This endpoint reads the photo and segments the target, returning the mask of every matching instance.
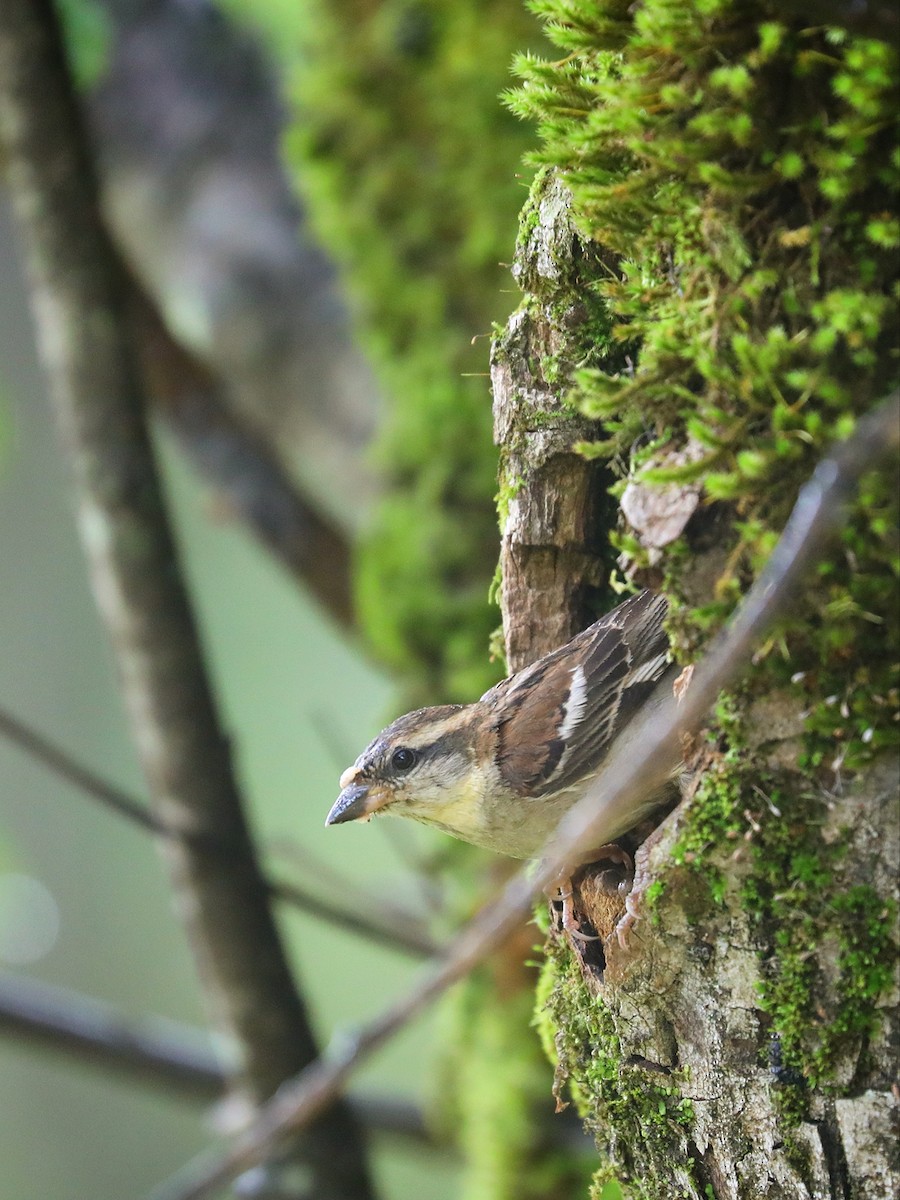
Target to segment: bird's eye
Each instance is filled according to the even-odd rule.
[[[394,769],[400,772],[407,772],[415,765],[418,759],[416,752],[409,748],[401,747],[394,751],[391,757],[391,764]]]

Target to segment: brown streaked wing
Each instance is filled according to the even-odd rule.
[[[565,712],[565,705],[571,690],[571,662],[567,659],[541,660],[538,671],[530,667],[529,686],[516,688],[517,676],[512,679],[497,711],[497,764],[501,775],[509,787],[526,794],[532,794],[536,788],[557,766],[565,748],[557,734]]]
[[[498,766],[508,785],[526,794],[537,796],[554,793],[593,773],[604,759],[617,733],[648,698],[667,669],[668,641],[662,626],[667,606],[664,598],[646,591],[628,600],[563,647],[493,689],[498,714]],[[568,717],[568,737],[558,736]]]

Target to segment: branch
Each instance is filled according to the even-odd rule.
[[[235,848],[218,833],[183,834],[170,827],[135,797],[96,774],[60,747],[0,707],[0,733],[58,776],[135,825],[165,839],[189,839],[209,851],[229,856]],[[373,909],[371,898],[365,896],[364,903],[341,906],[333,904],[319,894],[287,881],[267,879],[265,885],[270,897],[318,917],[329,923],[397,951],[417,957],[428,957],[436,952],[437,946],[424,927],[409,914],[396,909],[383,916]],[[352,897],[355,887],[348,882],[341,885],[341,895]]]
[[[174,340],[148,299],[135,290],[134,307],[135,325],[145,379],[155,406],[163,415],[198,472],[225,495],[232,510],[284,568],[295,577],[337,623],[350,630],[355,626],[351,579],[351,548],[343,532],[300,492],[273,446],[260,430],[226,403],[212,374]]]
[[[182,837],[169,837],[162,843],[180,913],[188,931],[208,1006],[216,1024],[238,1047],[237,1079],[254,1103],[261,1103],[317,1055],[316,1044],[268,906],[268,893],[255,857],[232,767],[228,742],[219,722],[166,514],[144,415],[145,406],[125,315],[129,287],[101,223],[93,173],[51,0],[5,0],[0,7],[0,134],[5,142],[11,194],[22,237],[39,348],[74,481],[79,528],[97,602],[115,649],[127,711],[157,818]],[[324,1200],[367,1200],[374,1195],[357,1122],[344,1102],[323,1115],[293,1149],[310,1169],[316,1194]],[[195,837],[221,835],[233,845],[230,856],[213,853]]]
[[[132,1081],[163,1087],[168,1095],[181,1094],[186,1100],[210,1103],[222,1098],[227,1091],[228,1075],[210,1049],[204,1031],[153,1017],[133,1020],[99,1000],[11,974],[0,973],[0,1032],[53,1051],[66,1053],[86,1064],[108,1070]],[[418,1143],[436,1145],[417,1105],[397,1098],[362,1095],[348,1101],[364,1125],[373,1132],[403,1136]]]
[[[843,504],[864,473],[900,449],[900,393],[894,393],[876,411],[860,421],[854,435],[821,463],[802,490],[769,563],[695,672],[690,686],[679,704],[672,698],[650,717],[635,717],[632,744],[641,744],[642,755],[613,750],[602,777],[563,819],[536,868],[522,868],[499,894],[458,935],[443,959],[428,970],[413,990],[351,1038],[341,1038],[265,1106],[255,1124],[224,1153],[212,1151],[198,1157],[179,1174],[154,1191],[152,1200],[202,1200],[244,1171],[263,1161],[280,1142],[304,1128],[338,1093],[350,1075],[400,1029],[513,934],[530,910],[534,895],[560,877],[583,850],[595,845],[596,830],[609,827],[610,813],[631,809],[633,796],[653,791],[667,773],[672,743],[699,724],[723,688],[741,674],[757,644],[790,599],[808,565],[822,550],[842,518]]]
[[[177,837],[181,835],[167,829],[162,822],[137,799],[98,775],[70,755],[58,745],[19,720],[5,708],[0,707],[0,734],[63,780],[137,826],[155,833]]]
[[[360,896],[360,907],[343,908],[323,899],[315,892],[288,881],[275,879],[268,882],[267,886],[273,898],[288,904],[369,941],[418,959],[432,957],[439,949],[438,943],[428,934],[426,929],[410,915],[395,908],[390,914],[381,914],[376,911],[371,897],[363,893],[352,884],[348,885],[344,898],[352,901],[353,895]]]
[[[9,973],[0,972],[0,1033],[53,1052],[67,1054],[81,1063],[112,1072],[131,1082],[156,1085],[191,1102],[214,1103],[226,1094],[229,1076],[210,1049],[207,1035],[200,1029],[153,1016],[136,1020],[126,1016],[110,1005],[91,997]],[[411,1101],[387,1095],[359,1093],[347,1099],[363,1126],[373,1134],[400,1137],[423,1147],[453,1151],[453,1147],[436,1138],[418,1105]],[[579,1153],[593,1153],[594,1145],[572,1112],[571,1119],[554,1120],[546,1132],[553,1145]]]
[[[79,1060],[108,1069],[137,1082],[155,1084],[191,1100],[212,1101],[226,1093],[228,1078],[202,1032],[151,1017],[137,1021],[115,1011],[111,1006],[94,999],[5,972],[0,974],[0,1031],[26,1041],[72,1055]]]

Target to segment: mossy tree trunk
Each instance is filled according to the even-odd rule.
[[[885,1200],[897,1194],[896,1114],[897,990],[889,985],[898,865],[898,769],[894,755],[881,755],[850,779],[802,768],[805,697],[780,688],[756,695],[737,693],[722,703],[709,736],[695,746],[682,802],[638,851],[638,922],[623,949],[611,929],[618,916],[583,883],[579,902],[587,920],[605,935],[600,947],[551,938],[538,1015],[558,1064],[559,1087],[567,1079],[609,1162],[600,1178],[619,1180],[634,1196],[737,1200],[764,1197]],[[567,188],[552,173],[539,182],[516,263],[528,297],[494,350],[495,422],[502,453],[504,612],[511,670],[549,650],[586,623],[608,567],[601,554],[607,468],[573,449],[591,430],[561,402],[556,381],[560,362],[581,356],[588,312],[580,288],[598,257],[571,226]],[[723,567],[719,512],[693,515],[689,585],[698,604]],[[839,699],[831,703],[836,724],[842,722]]]
[[[895,584],[887,560],[896,550],[895,489],[875,473],[864,483],[841,545],[822,548],[823,563],[791,613],[691,746],[679,804],[637,850],[636,922],[623,947],[613,931],[621,910],[584,877],[575,898],[602,940],[575,944],[551,933],[538,1002],[538,1021],[556,1069],[560,1097],[568,1090],[596,1137],[603,1159],[594,1194],[663,1200],[888,1200],[899,1193],[897,1055],[900,1033],[896,963],[900,818],[898,796]],[[611,541],[622,573],[671,596],[673,644],[682,660],[694,658],[766,558],[799,486],[827,445],[886,392],[897,348],[886,305],[858,355],[839,331],[861,294],[889,296],[896,286],[896,263],[887,254],[879,277],[833,241],[814,265],[795,251],[835,204],[819,162],[804,199],[806,234],[782,178],[734,196],[694,179],[683,139],[663,192],[657,163],[646,234],[614,237],[617,181],[625,215],[668,127],[648,120],[633,143],[590,142],[585,128],[639,80],[646,90],[649,58],[628,51],[660,32],[614,6],[583,3],[567,8],[571,57],[557,64],[523,64],[532,89],[521,105],[542,117],[550,167],[539,177],[523,215],[514,271],[525,298],[493,350],[495,432],[501,450],[502,598],[510,669],[543,654],[611,604]],[[852,192],[860,210],[886,202],[877,166]],[[667,203],[694,236],[654,224]],[[716,43],[715,70],[726,69],[734,23]],[[776,326],[791,350],[762,362]],[[857,140],[855,171],[884,151]],[[839,93],[832,76],[820,85],[823,112]],[[777,288],[760,304],[761,276],[776,271]],[[868,39],[858,53],[878,60],[882,44]],[[607,158],[594,177],[585,147]],[[630,192],[613,174],[628,159]],[[613,25],[618,59],[603,61]],[[746,93],[739,106],[754,116],[757,96]],[[752,145],[744,171],[766,154]]]

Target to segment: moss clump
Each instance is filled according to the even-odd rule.
[[[707,733],[707,741],[713,749],[710,761],[691,800],[691,816],[672,849],[673,866],[695,870],[697,883],[706,891],[707,899],[718,905],[723,901],[727,882],[725,871],[717,862],[710,861],[710,852],[734,842],[746,833],[748,826],[745,814],[748,804],[748,756],[741,725],[743,702],[738,692],[721,694]],[[655,883],[657,895],[665,889],[665,879]],[[682,905],[690,893],[681,884]],[[752,805],[758,803],[758,796],[750,792]]]
[[[752,687],[721,697],[708,735],[715,754],[691,802],[690,819],[672,851],[672,864],[695,871],[715,903],[722,901],[727,880],[721,865],[723,847],[745,845],[749,865],[741,869],[741,907],[751,916],[760,945],[766,948],[759,1008],[769,1015],[776,1049],[774,1066],[782,1114],[793,1123],[806,1114],[807,1088],[836,1085],[836,1072],[853,1060],[863,1067],[868,1042],[881,1023],[876,1003],[890,982],[895,953],[896,903],[879,896],[872,886],[848,879],[842,865],[853,829],[824,835],[830,802],[815,785],[792,772],[775,771],[746,740],[743,715]]]
[[[760,990],[760,1008],[769,1015],[780,1046],[779,1066],[795,1089],[786,1094],[791,1116],[801,1116],[804,1108],[799,1075],[810,1087],[848,1086],[847,1063],[854,1065],[851,1075],[864,1068],[868,1043],[882,1022],[876,1003],[891,982],[896,953],[895,932],[898,906],[866,884],[846,884],[839,867],[845,853],[844,837],[828,843],[819,836],[823,808],[815,798],[783,793],[777,786],[771,788],[771,799],[791,813],[790,819],[763,822],[754,844],[753,876],[745,887],[744,904],[762,930],[769,929],[773,948]],[[832,979],[823,978],[823,969],[830,958]],[[845,1078],[836,1080],[839,1069]]]
[[[631,1178],[637,1152],[643,1167],[650,1160],[663,1164],[690,1163],[684,1134],[693,1117],[691,1102],[681,1096],[678,1086],[649,1080],[646,1073],[630,1066],[624,1060],[613,1016],[601,999],[590,996],[575,962],[564,945],[554,940],[549,943],[536,994],[535,1023],[546,1053],[556,1065],[555,1093],[559,1096],[567,1089],[578,1111],[598,1137],[600,1148],[610,1156],[595,1175],[593,1196],[608,1197],[618,1193],[632,1200],[652,1200],[673,1182],[671,1175],[661,1180],[642,1175],[640,1182],[623,1183]]]
[[[876,1004],[891,981],[895,955],[896,903],[879,895],[872,886],[848,881],[842,866],[852,829],[824,837],[829,804],[813,786],[803,786],[794,774],[775,773],[743,743],[735,742],[709,767],[691,804],[691,818],[672,852],[673,865],[693,871],[714,904],[723,901],[727,878],[721,866],[723,846],[747,846],[748,865],[741,870],[741,907],[751,918],[760,946],[765,948],[759,998],[760,1010],[769,1016],[773,1036],[772,1063],[780,1111],[790,1124],[805,1116],[809,1088],[840,1089],[848,1084],[848,1074],[864,1070],[867,1047],[882,1021]],[[725,703],[733,737],[734,700]],[[691,892],[679,883],[682,907]]]
[[[114,36],[112,21],[108,10],[96,0],[59,0],[56,6],[66,44],[70,67],[78,89],[87,90],[100,81],[109,65]]]
[[[361,332],[384,384],[388,411],[376,454],[387,492],[359,549],[357,589],[359,619],[379,657],[407,678],[411,701],[469,700],[498,678],[484,651],[497,617],[488,601],[488,587],[496,558],[496,529],[489,499],[495,490],[496,456],[492,443],[486,335],[510,310],[501,262],[511,255],[516,213],[521,204],[520,161],[530,135],[498,102],[514,50],[540,42],[538,26],[516,0],[444,4],[437,0],[388,0],[375,6],[356,0],[305,0],[304,63],[295,73],[293,92],[298,116],[288,138],[288,152],[320,235],[343,269]]]
[[[898,208],[897,51],[883,41],[785,16],[777,4],[711,0],[689,7],[658,0],[634,7],[618,0],[540,0],[534,6],[566,58],[552,63],[521,55],[517,67],[526,85],[510,96],[514,110],[539,122],[543,144],[534,161],[559,169],[573,196],[572,213],[579,230],[617,260],[617,271],[595,285],[615,318],[614,336],[633,348],[628,372],[586,366],[576,373],[576,396],[585,412],[604,421],[607,435],[598,452],[632,458],[632,470],[649,482],[699,481],[707,505],[728,502],[736,515],[727,562],[705,612],[682,616],[678,630],[684,651],[692,654],[726,613],[766,559],[802,483],[829,445],[887,392],[897,373],[898,345]],[[802,673],[810,686],[809,753],[824,761],[837,738],[844,763],[857,764],[896,740],[898,625],[884,610],[887,581],[899,573],[896,496],[884,473],[865,480],[838,553],[827,556],[809,596],[799,601],[790,628],[770,641],[771,660],[756,677],[768,686]],[[704,450],[697,460],[670,472],[647,463],[654,450],[683,447],[689,439]],[[683,595],[686,558],[675,550],[663,564],[669,592]],[[836,723],[813,699],[837,693],[850,717]],[[639,560],[643,550],[634,538],[619,544]]]

